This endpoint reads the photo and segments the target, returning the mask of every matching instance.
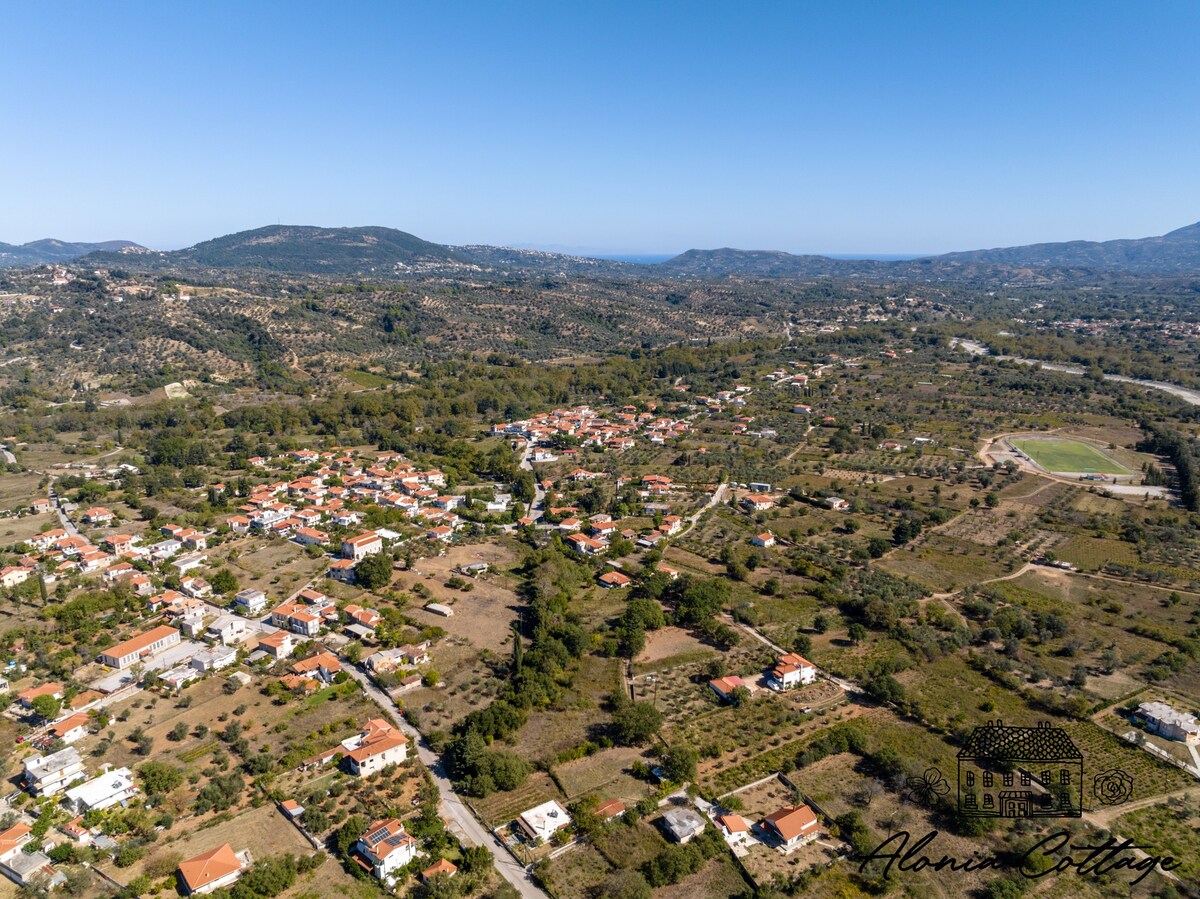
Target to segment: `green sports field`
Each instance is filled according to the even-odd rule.
[[[1025,439],[1009,441],[1047,471],[1060,472],[1126,475],[1131,473],[1128,469],[1089,445],[1078,441],[1062,439]]]

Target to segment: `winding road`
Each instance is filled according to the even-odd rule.
[[[989,347],[981,342],[962,338],[954,338],[951,343],[952,347],[960,348],[971,355],[986,356],[1002,361],[1013,361],[1023,365],[1038,366],[1043,370],[1074,375],[1083,375],[1087,373],[1085,369],[1079,367],[1008,355],[994,355]],[[1115,374],[1103,373],[1103,380],[1130,384],[1168,393],[1192,405],[1200,405],[1200,391],[1172,383],[1141,379]]]

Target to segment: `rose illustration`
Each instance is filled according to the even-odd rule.
[[[1113,768],[1096,775],[1094,779],[1093,794],[1100,802],[1107,805],[1114,805],[1127,801],[1131,798],[1133,789],[1133,779],[1129,774],[1118,768]]]
[[[907,779],[907,787],[911,792],[914,800],[926,806],[932,806],[936,801],[938,797],[947,794],[951,788],[937,767],[929,767],[921,777],[911,777]]]

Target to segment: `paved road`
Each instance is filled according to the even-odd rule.
[[[363,671],[343,660],[346,672],[362,685],[367,694],[415,744],[418,758],[428,769],[440,792],[445,813],[451,820],[451,829],[463,842],[472,845],[485,845],[492,851],[495,865],[501,876],[516,888],[525,899],[551,899],[548,895],[533,883],[523,866],[519,865],[502,843],[477,820],[463,799],[455,793],[450,780],[446,777],[439,758],[425,744],[419,732],[404,719],[400,708],[391,697],[374,685]]]
[[[48,487],[48,496],[54,504],[55,510],[59,518],[62,528],[67,532],[68,536],[79,536],[79,531],[66,515],[61,506],[62,498],[56,493],[55,483],[60,475],[43,472],[47,474],[49,480]],[[119,446],[111,451],[96,457],[97,460],[111,457],[124,451],[125,447]]]
[[[541,518],[544,512],[545,492],[535,474],[535,496],[526,515],[536,520]],[[519,468],[533,472],[532,461],[533,454],[536,445],[534,441],[528,440]]]
[[[48,495],[54,504],[54,508],[60,521],[62,528],[66,531],[68,536],[78,536],[79,532],[75,525],[69,519],[61,506],[61,498],[57,495],[54,485],[57,476],[51,475],[48,487]]]
[[[729,488],[729,483],[722,483],[717,488],[706,504],[699,509],[687,518],[688,526],[676,536],[681,537],[689,533],[695,526],[703,515],[705,513],[716,507],[724,498]]]
[[[1040,370],[1077,375],[1083,375],[1087,373],[1085,369],[1079,367],[1020,357],[1001,355],[992,356],[990,348],[984,344],[974,340],[954,338],[951,347],[958,347],[973,355],[980,356],[990,356],[1001,361],[1014,361],[1020,364],[1038,367]],[[1130,384],[1169,393],[1192,405],[1200,405],[1200,391],[1172,383],[1141,379],[1115,374],[1106,373],[1102,375],[1104,380]]]

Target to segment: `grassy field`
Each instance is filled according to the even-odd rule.
[[[392,379],[368,371],[360,370],[346,370],[341,373],[342,377],[363,388],[372,389],[382,387],[387,385],[393,383]]]
[[[907,577],[934,591],[955,591],[972,584],[1008,573],[1013,566],[1010,557],[1002,551],[940,533],[934,533],[921,543],[909,544],[890,553],[877,564],[891,573]]]
[[[1111,563],[1130,565],[1136,565],[1139,560],[1136,547],[1124,541],[1108,538],[1100,538],[1083,535],[1074,535],[1054,550],[1059,559],[1075,565],[1084,571],[1096,571]]]
[[[1136,811],[1118,818],[1114,824],[1114,830],[1142,845],[1154,846],[1156,854],[1170,854],[1184,864],[1175,872],[1186,881],[1194,883],[1200,880],[1200,810],[1194,800],[1176,799],[1164,805],[1158,805]]]
[[[1026,454],[1045,470],[1056,472],[1070,472],[1126,475],[1130,473],[1128,469],[1089,445],[1078,441],[1052,438],[1040,439],[1012,440],[1012,444]]]

